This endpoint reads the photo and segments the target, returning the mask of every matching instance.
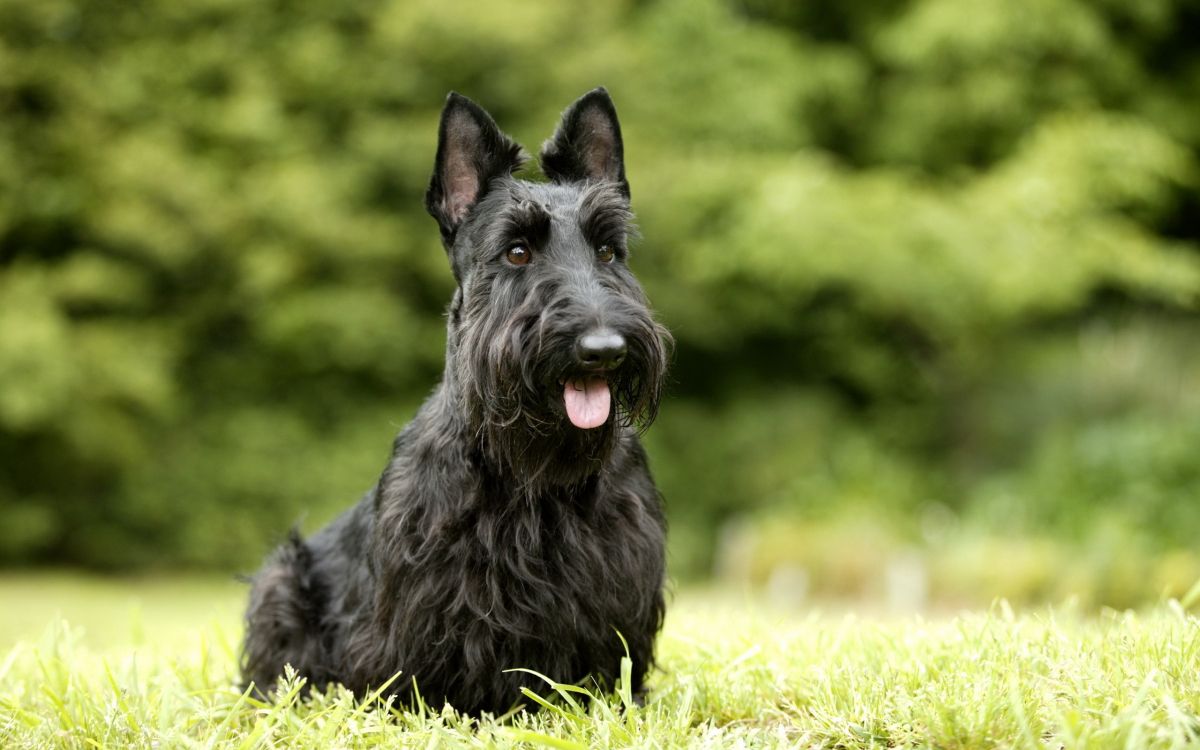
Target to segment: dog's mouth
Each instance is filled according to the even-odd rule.
[[[610,415],[612,398],[607,379],[599,375],[583,375],[563,380],[563,398],[567,417],[574,426],[581,429],[592,429],[603,425]]]

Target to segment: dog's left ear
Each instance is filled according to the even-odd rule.
[[[604,181],[615,183],[625,196],[629,198],[629,188],[625,175],[622,137],[615,108],[606,88],[599,87],[584,95],[566,110],[555,133],[542,147],[540,160],[543,171],[553,182]]]
[[[426,209],[438,222],[444,239],[449,240],[472,208],[484,195],[495,178],[509,175],[521,167],[526,157],[521,147],[502,132],[488,113],[476,103],[454,91],[448,95],[441,117],[434,172],[426,193]]]

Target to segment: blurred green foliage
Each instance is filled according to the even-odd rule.
[[[1196,347],[1200,243],[1200,52],[1190,34],[1200,15],[1194,0],[954,0],[543,2],[138,0],[0,0],[0,562],[250,567],[293,519],[315,527],[366,489],[386,461],[390,440],[441,373],[444,308],[452,283],[434,225],[421,208],[442,100],[451,88],[474,97],[531,150],[549,133],[561,108],[589,87],[606,84],[621,110],[633,196],[645,238],[632,262],[679,344],[671,394],[647,440],[672,516],[674,572],[695,575],[711,566],[720,524],[733,516],[829,518],[865,508],[918,536],[923,517],[948,515],[1000,534],[1019,531],[1081,540],[1115,523],[1166,547],[1191,544],[1200,532],[1200,357]]]

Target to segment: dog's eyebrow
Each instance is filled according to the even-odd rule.
[[[509,239],[518,237],[539,244],[547,238],[550,229],[551,215],[543,205],[532,200],[522,199],[510,204],[504,211],[500,220],[503,233]]]
[[[630,231],[633,216],[626,199],[612,183],[598,183],[589,186],[579,198],[579,225],[581,230],[590,241],[597,244],[622,240]]]

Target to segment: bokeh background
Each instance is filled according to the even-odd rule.
[[[1127,607],[1183,592],[1200,577],[1200,54],[1196,0],[667,0],[588,3],[300,0],[0,0],[0,565],[122,571],[250,571],[293,521],[311,531],[358,498],[383,469],[392,439],[439,377],[452,276],[421,198],[432,166],[437,116],[448,89],[470,95],[532,151],[549,135],[563,106],[596,84],[609,87],[622,118],[634,204],[644,236],[631,261],[678,343],[669,396],[645,441],[670,511],[672,576],[755,584],[782,596],[986,604],[994,596]]]

